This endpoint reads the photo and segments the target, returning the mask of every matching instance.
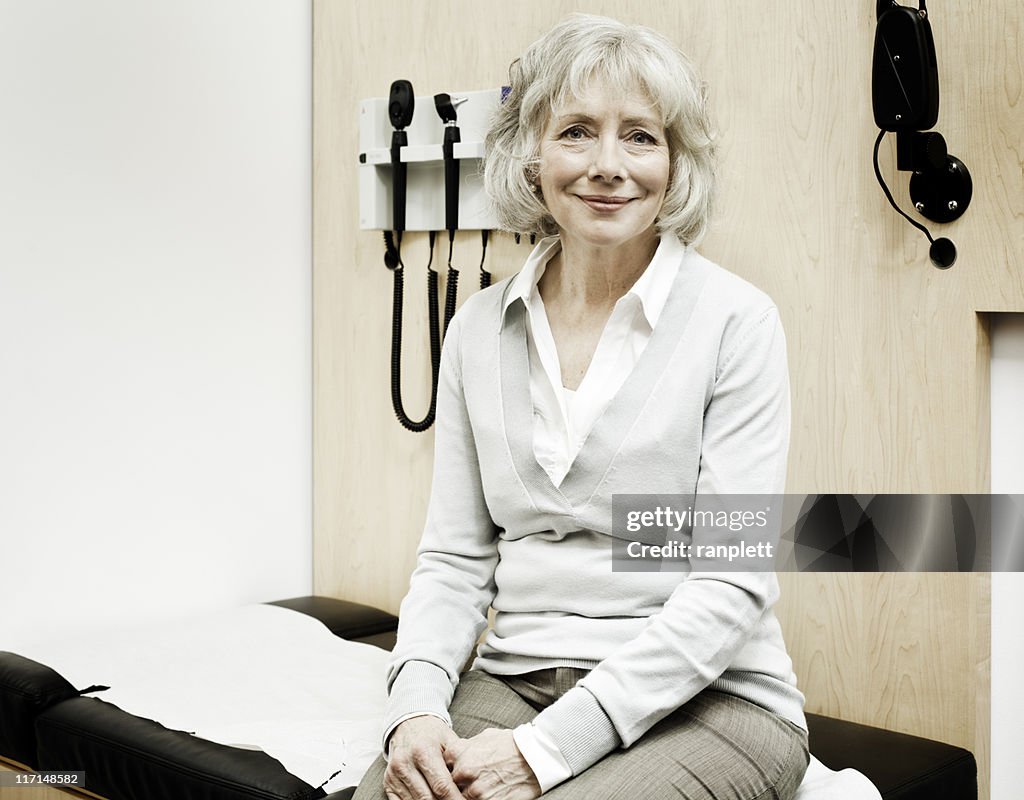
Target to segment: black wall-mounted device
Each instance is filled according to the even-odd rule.
[[[883,179],[878,164],[879,146],[887,131],[897,134],[897,169],[913,173],[910,183],[910,196],[917,211],[934,222],[945,223],[957,219],[966,211],[973,193],[972,177],[963,162],[948,153],[945,140],[939,132],[927,130],[937,123],[939,108],[939,88],[936,52],[925,0],[921,0],[918,9],[901,6],[893,0],[876,0],[876,26],[872,67],[872,99],[874,119],[880,130],[874,149],[875,174],[890,204],[913,225],[924,233],[931,243],[929,254],[933,265],[943,269],[951,267],[956,258],[956,246],[947,238],[934,239],[925,226],[910,217],[898,207]]]
[[[411,124],[414,114],[415,98],[411,81],[400,79],[391,83],[387,113],[393,129],[390,151],[392,186],[392,230],[384,232],[385,250],[384,263],[393,274],[391,372],[392,406],[398,420],[406,429],[415,432],[424,432],[432,426],[435,416],[441,347],[437,302],[438,298],[438,274],[432,267],[435,236],[432,231],[429,236],[430,258],[427,266],[428,280],[427,298],[432,382],[430,406],[422,420],[411,420],[404,407],[401,382],[402,323],[404,304],[404,265],[401,255],[402,235],[405,229],[407,165],[401,158],[401,149],[409,145],[405,128]]]
[[[459,226],[458,212],[459,202],[460,164],[454,153],[454,145],[462,140],[457,119],[457,108],[467,98],[454,98],[446,92],[434,95],[435,108],[444,125],[442,152],[444,167],[445,197],[445,224],[449,239],[448,268],[442,338],[446,335],[449,324],[456,310],[459,275],[459,270],[453,266],[452,261],[455,234]]]
[[[404,129],[411,123],[413,117],[415,101],[412,84],[408,81],[399,79],[391,84],[389,99],[389,118],[394,129],[391,142],[391,154],[393,197],[393,211],[392,230],[396,233],[400,248],[401,236],[405,229],[406,186],[407,180],[407,165],[401,161],[400,154],[401,148],[408,145],[408,137]]]
[[[406,224],[408,164],[403,158],[402,150],[409,146],[406,128],[412,124],[415,106],[415,95],[410,80],[398,79],[391,84],[387,105],[388,119],[393,129],[390,148],[392,208],[392,226],[383,233],[385,245],[384,262],[393,275],[391,369],[392,406],[400,425],[413,432],[424,432],[432,426],[435,419],[437,395],[443,338],[456,309],[459,273],[452,263],[455,234],[459,226],[459,193],[460,175],[459,160],[455,155],[455,146],[461,141],[456,108],[468,99],[443,93],[435,96],[435,106],[444,126],[442,149],[445,183],[445,224],[449,240],[448,273],[442,330],[438,305],[439,287],[438,270],[432,269],[437,231],[428,232],[429,254],[427,268],[427,303],[431,373],[430,406],[421,420],[413,420],[405,410],[402,394],[402,353],[405,265],[401,252],[403,234]],[[484,268],[489,231],[482,230],[481,289],[490,284],[490,274]]]
[[[448,93],[441,93],[434,96],[435,108],[444,125],[442,147],[445,175],[445,212],[446,228],[452,235],[458,228],[459,189],[460,171],[459,161],[454,154],[454,144],[462,141],[457,121],[457,107],[467,98],[452,98]]]
[[[878,3],[872,70],[873,108],[876,125],[885,131],[922,131],[933,127],[937,122],[939,106],[939,93],[937,63],[933,39],[928,19],[918,10],[897,5],[891,0]]]

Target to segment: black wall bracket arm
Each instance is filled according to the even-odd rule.
[[[967,209],[972,199],[973,185],[969,171],[961,160],[948,153],[945,139],[939,132],[930,130],[937,122],[939,106],[938,70],[934,42],[925,0],[920,0],[918,9],[900,5],[896,0],[876,0],[877,21],[872,64],[872,103],[875,123],[881,131],[874,150],[875,173],[891,205],[912,224],[924,232],[932,244],[931,255],[933,263],[942,269],[951,266],[956,257],[954,244],[947,239],[934,239],[926,228],[898,208],[881,175],[878,165],[878,147],[885,132],[895,132],[897,136],[897,169],[911,172],[910,193],[914,207],[921,215],[934,222],[947,223],[959,218]],[[940,253],[935,246],[940,242],[944,243]]]

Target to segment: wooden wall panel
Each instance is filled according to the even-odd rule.
[[[508,61],[565,14],[580,9],[647,24],[673,37],[695,60],[710,86],[721,137],[720,193],[714,228],[702,248],[705,254],[764,288],[779,304],[788,338],[794,417],[788,489],[797,492],[975,492],[988,490],[988,311],[1024,311],[1024,140],[1023,8],[1014,0],[931,4],[943,92],[938,128],[974,175],[974,204],[962,219],[936,232],[956,239],[961,256],[945,273],[929,266],[926,241],[888,207],[871,168],[870,60],[874,26],[874,0],[821,6],[741,0],[652,0],[646,3],[447,0],[419,4],[397,0],[314,0],[314,503],[316,592],[397,608],[412,568],[430,480],[433,434],[408,434],[394,421],[389,400],[390,275],[383,266],[380,235],[357,230],[357,101],[386,94],[391,79],[409,77],[420,94],[491,88],[505,81]],[[982,764],[982,797],[987,797],[989,612],[989,577],[952,575],[784,575],[780,612],[810,709],[950,741],[972,748]],[[426,361],[424,299],[425,236],[408,236],[405,385],[410,414],[425,410],[429,371]],[[517,271],[528,250],[499,235],[492,240],[488,265],[498,279]],[[460,234],[456,252],[465,285],[474,284],[479,248],[476,234]],[[907,176],[896,172],[892,136],[881,148],[882,169],[901,204],[908,209]]]
[[[987,680],[988,649],[988,576],[940,574],[924,576],[886,574],[804,575],[781,575],[784,598],[778,612],[810,711],[944,740],[975,750],[987,744],[988,697],[975,687]]]

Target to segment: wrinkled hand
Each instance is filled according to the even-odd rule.
[[[442,720],[432,716],[422,716],[408,719],[395,728],[389,740],[389,760],[384,779],[384,791],[389,800],[463,800],[446,763],[446,753],[451,746],[457,745],[462,741]]]
[[[469,739],[459,739],[454,743],[445,747],[445,760],[451,771],[451,775],[466,800],[533,800],[541,795],[540,787],[533,772],[515,744],[511,730],[502,730],[490,728]]]

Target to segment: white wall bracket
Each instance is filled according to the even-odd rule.
[[[442,144],[444,125],[435,109],[433,96],[416,96],[413,120],[406,129],[409,145],[402,149],[402,161],[409,164],[407,182],[406,231],[439,231],[445,229],[445,194]],[[458,107],[458,122],[462,141],[455,145],[454,154],[460,161],[459,226],[460,230],[489,230],[497,228],[497,221],[489,207],[484,193],[481,167],[484,154],[484,138],[494,109],[500,101],[500,89],[470,92],[449,92],[452,96],[466,97],[467,101]],[[392,229],[390,144],[392,129],[388,114],[388,98],[364,99],[360,105],[359,174],[360,228],[364,230],[388,230]]]

